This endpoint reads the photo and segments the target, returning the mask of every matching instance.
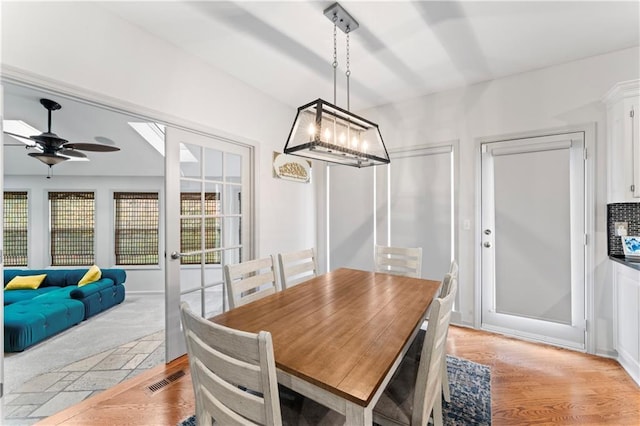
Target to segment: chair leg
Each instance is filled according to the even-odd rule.
[[[211,416],[206,410],[198,409],[196,411],[196,422],[198,426],[212,426],[213,422]]]
[[[441,392],[438,391],[435,399],[432,413],[434,426],[443,426],[443,420],[442,399]]]
[[[442,364],[441,376],[442,376],[441,383],[442,381],[442,390],[445,401],[449,403],[451,402],[450,389],[448,375],[446,358],[446,354],[445,354],[441,364]]]

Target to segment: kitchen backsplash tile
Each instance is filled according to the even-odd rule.
[[[613,203],[607,205],[608,246],[608,255],[624,255],[620,236],[615,235],[614,222],[627,222],[628,226],[627,231],[627,235],[640,235],[640,203]]]

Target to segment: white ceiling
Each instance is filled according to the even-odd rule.
[[[372,1],[345,1],[340,3],[361,25],[351,36],[351,109],[358,110],[622,49],[640,45],[640,2],[587,1],[445,2],[399,0],[386,2]],[[333,1],[178,2],[172,1],[96,2],[105,13],[114,14],[147,32],[196,56],[293,108],[320,97],[333,101],[332,40],[333,25],[322,13]],[[125,122],[131,118],[66,99],[55,98],[64,108],[54,113],[53,131],[74,142],[93,142],[96,136],[108,137],[123,149],[117,153],[88,153],[92,163],[64,163],[53,168],[55,173],[112,174],[135,175],[146,169],[153,175],[162,175],[162,157],[144,142]],[[39,97],[50,97],[35,91],[8,85],[5,89],[5,119],[18,118],[44,130],[47,112],[38,102]],[[46,166],[31,158],[19,147],[6,147],[5,152],[5,174],[46,174]],[[345,106],[345,35],[338,31],[338,105]],[[111,160],[98,163],[97,158]]]
[[[551,2],[547,1],[484,2],[476,1],[400,1],[345,1],[340,3],[361,25],[351,36],[351,108],[356,110],[588,57],[640,44],[640,7],[638,2],[590,1]],[[288,105],[297,107],[319,97],[332,101],[332,84],[333,24],[322,12],[334,1],[261,1],[215,2],[107,2],[103,7],[146,31],[183,49]],[[345,103],[345,37],[340,31],[338,38],[339,89],[338,104]]]

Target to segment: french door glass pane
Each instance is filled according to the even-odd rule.
[[[240,185],[225,185],[226,201],[226,209],[224,210],[226,214],[239,214],[242,212],[241,205],[241,189],[242,189]]]
[[[182,177],[191,178],[199,178],[202,174],[201,170],[202,158],[202,148],[197,145],[193,145],[185,143],[180,143],[180,168]]]
[[[225,246],[239,246],[241,243],[241,222],[240,217],[226,217],[224,220],[224,229],[223,233],[225,242],[224,243]]]
[[[242,156],[235,154],[227,153],[225,156],[226,161],[225,164],[225,181],[229,183],[241,183],[242,169]]]
[[[204,178],[208,180],[222,181],[223,159],[223,154],[221,151],[213,149],[205,148]]]

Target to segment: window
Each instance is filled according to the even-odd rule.
[[[157,192],[114,192],[115,221],[114,227],[115,237],[115,264],[120,265],[157,265],[159,261],[159,204]]]
[[[90,265],[95,262],[94,248],[95,202],[93,192],[49,192],[51,266],[79,266]]]
[[[8,191],[4,193],[3,221],[4,225],[4,236],[3,240],[4,252],[4,262],[5,266],[28,266],[28,195],[26,191],[16,192]]]
[[[201,200],[201,193],[197,192],[182,192],[181,197],[181,252],[189,252],[198,251],[202,249],[211,249],[220,247],[220,217],[210,217],[220,215],[221,210],[219,193],[208,192],[204,194],[204,212],[200,210]],[[220,264],[220,251],[205,253],[205,264]],[[181,264],[200,264],[201,262],[198,255],[181,257]],[[204,239],[202,234],[204,229]]]

